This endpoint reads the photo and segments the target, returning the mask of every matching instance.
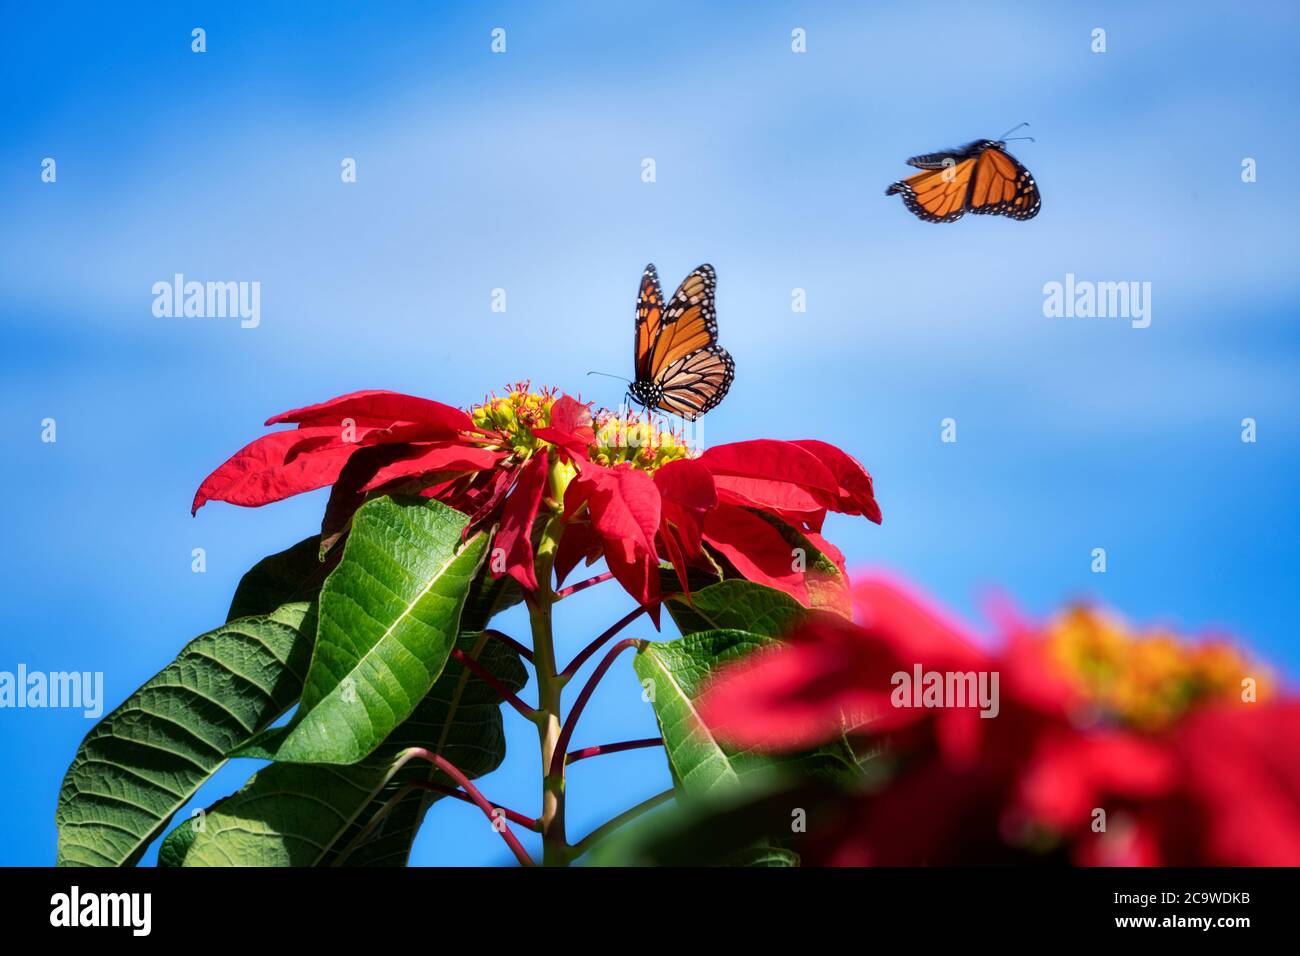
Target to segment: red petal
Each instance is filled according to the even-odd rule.
[[[360,443],[370,445],[420,443],[435,441],[442,441],[458,438],[458,433],[447,428],[444,423],[417,423],[402,422],[382,427],[372,427]]]
[[[811,492],[804,488],[788,482],[723,475],[714,475],[720,500],[729,504],[745,507],[752,507],[773,513],[786,512],[799,514],[802,519],[809,520],[807,516],[818,514],[823,508],[821,501]]]
[[[717,506],[718,498],[713,476],[709,469],[697,460],[682,459],[667,463],[657,470],[654,481],[665,501],[672,501],[693,512],[702,513]]]
[[[534,436],[551,443],[564,450],[570,458],[585,459],[589,458],[589,447],[595,439],[589,407],[564,394],[551,406],[551,425],[532,429]]]
[[[513,490],[503,509],[501,526],[495,537],[490,565],[494,577],[499,577],[501,572],[497,571],[499,553],[504,552],[505,572],[514,578],[529,592],[536,591],[538,584],[535,571],[531,532],[545,488],[548,474],[548,459],[546,448],[537,451],[523,468]]]
[[[819,614],[798,628],[783,648],[759,655],[719,675],[734,675],[735,686],[719,684],[717,698],[705,702],[719,709],[704,714],[707,722],[725,729],[727,738],[741,745],[780,749],[803,747],[836,736],[846,724],[853,727],[870,717],[872,733],[886,732],[922,720],[928,713],[922,708],[900,708],[892,706],[893,675],[902,670],[910,674],[918,663],[927,671],[977,671],[994,669],[995,664],[969,641],[962,628],[947,620],[941,611],[898,585],[877,577],[864,579],[855,589],[859,614],[866,626]]]
[[[810,597],[803,571],[796,570],[793,549],[777,529],[762,518],[743,508],[723,503],[708,514],[704,526],[704,540],[727,558],[746,579],[785,591],[806,606],[810,605]]]
[[[445,502],[467,514],[469,519],[462,533],[463,540],[482,522],[487,521],[506,498],[515,476],[512,471],[505,469],[497,469],[490,474],[476,476],[471,486],[458,496],[458,500]]]
[[[688,565],[690,560],[684,555],[684,546],[676,529],[668,525],[666,519],[662,524],[658,540],[662,547],[666,558],[673,567],[681,587],[682,593],[690,602],[691,594]]]
[[[702,719],[720,737],[739,746],[778,751],[807,748],[838,736],[845,726],[855,727],[871,719],[873,728],[893,729],[924,718],[924,712],[917,708],[904,709],[891,707],[892,674],[911,666],[874,641],[866,631],[846,621],[825,614],[807,622],[790,635],[788,643],[772,646],[720,671],[703,696],[699,705]]]
[[[199,487],[192,505],[192,514],[209,500],[219,500],[246,507],[259,506],[331,484],[335,481],[349,458],[359,448],[357,444],[343,442],[337,424],[271,433],[250,443],[210,474]]]
[[[1183,765],[1185,793],[1181,801],[1197,810],[1194,816],[1205,824],[1186,839],[1198,848],[1198,857],[1187,862],[1198,866],[1300,866],[1300,702],[1292,700],[1280,703],[1237,703],[1207,709],[1190,717],[1175,735],[1174,747]]]
[[[381,468],[412,453],[410,449],[403,446],[384,445],[359,448],[348,460],[333,484],[321,523],[322,547],[332,546],[347,528],[355,511],[364,503],[366,495],[363,488],[372,475]]]
[[[445,472],[472,472],[493,469],[507,454],[482,448],[451,443],[441,443],[433,445],[412,447],[409,456],[379,468],[362,488],[362,492],[368,492],[397,479],[425,474]]]
[[[337,427],[346,417],[360,425],[385,426],[403,422],[424,424],[449,433],[473,430],[473,423],[465,412],[447,405],[427,399],[384,390],[366,390],[343,395],[318,404],[292,410],[273,417],[267,421],[267,425],[289,422],[304,425],[332,425]]]
[[[796,512],[780,510],[769,510],[768,512],[803,534],[818,533],[822,530],[827,512],[827,508],[821,508],[815,511],[805,512]]]
[[[649,476],[624,462],[613,469],[587,462],[580,474],[571,482],[565,497],[565,512],[572,515],[585,503],[589,505],[591,526],[603,542],[605,558],[612,574],[634,598],[644,605],[658,600],[658,560],[655,541],[661,515],[659,491]]]
[[[562,395],[553,405],[551,409],[551,427],[569,434],[578,434],[582,429],[591,429],[592,421],[589,405],[582,403],[567,395]]]
[[[888,576],[877,574],[855,578],[853,589],[855,619],[870,631],[875,638],[884,642],[902,659],[923,664],[926,670],[962,671],[995,669],[993,664],[968,635],[969,630],[934,602]]]
[[[421,497],[437,500],[471,517],[471,522],[481,499],[483,488],[476,485],[473,478],[466,482],[464,474],[440,481],[434,478],[434,483],[416,493]],[[477,525],[468,523],[462,531],[462,541],[466,540],[473,531],[477,530]],[[516,474],[512,472],[502,472],[493,474],[504,474],[508,480],[507,491]]]
[[[836,499],[839,487],[834,475],[810,452],[790,442],[762,439],[711,447],[696,459],[713,473],[720,500],[733,504],[754,507],[773,512],[785,511],[811,515],[821,511]]]
[[[593,563],[601,555],[601,540],[587,521],[576,521],[566,525],[564,532],[557,550],[555,562],[556,585],[557,589],[580,562]]]
[[[990,661],[969,642],[962,630],[948,622],[937,610],[898,587],[878,579],[868,579],[855,589],[860,614],[870,620],[866,628],[822,614],[799,627],[783,648],[764,653],[722,672],[702,704],[702,716],[726,738],[740,745],[780,750],[801,748],[835,737],[842,729],[872,719],[871,732],[886,732],[926,718],[924,708],[893,708],[890,699],[895,686],[891,677],[900,671],[911,673],[917,663],[927,671],[990,670]]]
[[[1021,805],[1031,818],[1066,832],[1076,832],[1086,828],[1092,808],[1113,805],[1116,800],[1127,802],[1155,798],[1165,793],[1174,783],[1176,772],[1172,756],[1150,741],[1122,732],[1081,733],[1062,730],[1045,735],[1026,767],[1019,785]]]
[[[833,474],[838,484],[836,511],[849,514],[862,515],[879,524],[883,518],[874,496],[873,483],[870,475],[857,460],[837,447],[818,440],[799,440],[791,442],[812,454]]]
[[[791,483],[837,495],[839,486],[834,476],[815,455],[791,442],[768,439],[759,439],[715,446],[706,450],[698,460],[709,468],[714,475],[727,475],[772,480]]]
[[[711,472],[697,461],[685,459],[668,463],[656,471],[654,482],[660,493],[662,501],[662,521],[673,525],[677,529],[685,554],[692,559],[699,556],[703,522],[707,513],[718,505],[718,495]]]

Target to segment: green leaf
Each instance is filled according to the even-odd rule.
[[[747,778],[745,787],[721,789],[706,796],[684,800],[635,821],[601,841],[584,861],[593,866],[646,866],[669,867],[728,866],[788,867],[800,865],[799,846],[806,837],[796,822],[836,820],[845,805],[845,791],[825,781],[810,781],[778,773]]]
[[[699,691],[713,670],[727,661],[738,659],[762,646],[767,641],[761,636],[738,630],[716,630],[687,635],[676,641],[648,644],[634,658],[634,669],[642,682],[650,681],[653,689],[653,703],[665,743],[665,750],[678,788],[687,794],[704,795],[716,787],[737,785],[746,767],[746,755],[724,747],[700,720],[695,705]],[[767,766],[764,758],[755,756],[752,761],[761,767]]]
[[[800,866],[800,855],[792,850],[770,845],[761,845],[740,851],[728,861],[730,865],[765,868],[790,868]]]
[[[381,497],[368,502],[356,512],[341,561],[321,589],[318,637],[296,715],[287,727],[271,730],[233,754],[302,763],[354,764],[375,750],[415,709],[442,672],[458,634],[461,610],[486,550],[487,536],[481,532],[462,544],[466,516],[440,503],[426,499]]]
[[[224,763],[227,753],[279,718],[298,697],[307,668],[315,626],[314,605],[300,602],[283,606],[270,614],[237,619],[189,642],[176,659],[94,727],[82,743],[63,782],[56,813],[59,865],[132,865],[203,782]]]
[[[157,859],[157,866],[171,868],[182,866],[184,859],[195,839],[198,831],[205,825],[207,813],[213,810],[215,806],[193,814],[184,820],[165,835],[160,844]]]
[[[450,679],[454,688],[469,679],[468,702],[458,711],[453,707],[444,722],[449,748],[469,748],[460,760],[472,777],[494,768],[504,756],[499,713],[480,713],[483,708],[495,711],[496,693],[489,690],[490,702],[483,704],[482,682],[467,675],[460,666],[451,663],[430,694],[433,699],[444,693]],[[388,811],[382,827],[348,855],[347,865],[379,865],[404,863],[423,815],[436,796],[414,791],[401,799],[397,806]],[[244,576],[232,612],[242,598],[247,609],[260,590],[272,601],[276,591],[267,585],[296,586],[304,579],[315,579],[317,591],[324,576],[321,567],[333,568],[343,549],[337,549],[323,567],[317,559],[319,536],[314,536],[280,554],[269,557]],[[474,581],[461,614],[460,646],[469,654],[480,644],[477,632],[486,626],[495,614],[523,600],[522,592],[512,578],[478,575]],[[484,649],[480,659],[507,685],[516,690],[524,684],[525,674],[516,656],[497,641]],[[382,789],[358,815],[349,832],[354,836],[409,779],[431,779],[432,773],[422,765],[411,765],[401,776]],[[184,821],[165,836],[159,852],[159,865],[180,865],[194,839],[193,818]],[[333,768],[302,767],[303,777],[292,781],[299,795],[313,793],[313,779],[334,779]],[[275,785],[277,775],[265,770],[242,790],[244,800],[252,800],[261,788]],[[282,851],[266,856],[266,863],[283,858]],[[230,836],[223,833],[220,843],[230,843]]]
[[[165,836],[159,848],[157,863],[158,867],[178,867],[182,865],[185,855],[192,844],[195,836],[194,827],[197,817],[189,817],[174,828]]]
[[[276,763],[256,773],[242,790],[213,807],[184,857],[185,866],[223,865],[302,866],[342,863],[349,865],[403,865],[424,812],[441,795],[415,791],[402,798],[361,843],[356,841],[367,823],[409,782],[433,780],[450,786],[452,782],[420,760],[410,760],[394,772],[395,762],[408,746],[422,746],[439,751],[472,778],[486,774],[500,764],[506,754],[498,694],[488,684],[452,660],[414,714],[365,760],[353,766]],[[467,632],[457,642],[468,655],[478,650],[478,660],[512,691],[521,689],[527,676],[514,651],[504,643]]]
[[[488,774],[502,763],[507,752],[502,727],[501,699],[496,690],[457,662],[451,663],[415,716],[398,730],[394,744],[400,747],[419,742],[441,753],[471,778]],[[408,793],[364,839],[358,843],[358,836],[410,780],[455,785],[446,775],[421,760],[412,763],[371,801],[338,844],[341,852],[329,862],[353,866],[404,865],[429,805],[443,797],[426,791]],[[458,637],[458,646],[488,669],[505,686],[516,694],[527,684],[527,674],[517,653],[508,645],[478,633],[464,632]],[[447,700],[441,709],[434,701]]]
[[[681,595],[684,599],[680,579],[676,570],[670,563],[661,562],[659,569],[660,591],[663,596]],[[697,592],[722,580],[720,574],[691,565],[687,569],[687,578],[689,589],[692,593]]]
[[[692,594],[689,603],[683,594],[668,598],[667,608],[682,634],[721,629],[741,630],[767,637],[779,637],[809,612],[794,598],[780,590],[740,579],[732,579],[708,586]]]
[[[460,632],[477,632],[485,629],[495,615],[523,601],[523,593],[519,584],[507,574],[495,579],[488,574],[480,574],[475,577],[461,613]]]
[[[243,576],[236,589],[227,617],[227,621],[248,616],[269,614],[284,604],[297,601],[314,601],[319,593],[324,580],[336,562],[330,561],[323,564],[318,558],[319,535],[314,535],[285,550],[262,559]]]
[[[723,745],[700,720],[695,704],[703,688],[718,669],[774,642],[770,637],[734,628],[695,632],[672,642],[647,644],[636,656],[633,667],[643,682],[650,681],[654,691],[654,706],[665,743],[665,750],[676,785],[687,796],[700,797],[720,788],[738,785],[748,775],[781,769],[829,776],[857,776],[860,772],[858,757],[845,740],[806,753],[777,757]]]
[[[486,646],[480,633],[497,613],[522,601],[523,593],[516,581],[506,575],[496,579],[480,573],[472,585],[461,615],[458,646],[487,666],[507,686],[516,692],[526,683],[526,674],[516,654],[505,645],[494,641],[495,647]],[[346,855],[346,866],[404,865],[427,807],[439,796],[416,792],[403,797],[398,805],[387,812],[382,828]],[[407,779],[405,775],[384,789],[359,816],[352,829],[353,835],[378,814],[385,812],[384,805]],[[466,733],[467,728],[452,721],[461,720],[471,725],[481,720],[474,711],[453,708],[442,733],[452,744]],[[490,772],[504,757],[504,741],[498,748],[480,747],[479,751],[495,754],[493,765],[483,767],[482,773]],[[448,783],[440,772],[425,767],[420,778],[421,766],[414,766],[415,779],[437,780]],[[456,685],[476,679],[454,664],[449,664],[448,670],[435,686],[435,695],[453,666],[461,676]],[[471,755],[462,768],[472,777],[478,775],[479,760]],[[499,713],[485,719],[499,726]],[[492,691],[490,703],[500,700]]]

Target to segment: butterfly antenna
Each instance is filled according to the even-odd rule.
[[[1007,141],[1007,136],[1011,133],[1023,127],[1031,125],[1027,122],[1023,122],[1008,130],[1003,134],[996,138],[1000,141]],[[1028,138],[1027,136],[1022,138]]]
[[[586,375],[599,375],[605,377],[610,377],[630,385],[630,380],[629,380],[620,376],[610,374],[597,371],[589,371]]]
[[[1021,137],[1002,138],[1001,142],[1020,141],[1036,142],[1033,136],[1023,136]]]

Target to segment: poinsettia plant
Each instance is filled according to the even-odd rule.
[[[159,835],[161,865],[401,865],[433,804],[445,797],[475,803],[521,864],[568,865],[644,810],[673,798],[687,800],[774,765],[805,767],[837,779],[859,776],[864,756],[846,739],[819,742],[781,757],[736,754],[707,733],[696,714],[697,699],[714,669],[775,641],[798,610],[845,616],[851,608],[842,554],[821,535],[828,511],[881,520],[870,475],[851,455],[824,441],[755,440],[696,449],[656,418],[592,409],[573,397],[521,384],[468,410],[388,391],[357,392],[273,417],[266,424],[296,426],[266,434],[234,454],[200,484],[192,510],[216,500],[252,508],[331,485],[320,533],[260,562],[241,579],[224,624],[196,638],[86,736],[65,778],[57,809],[60,864],[134,865]],[[575,841],[565,828],[566,767],[577,760],[649,745],[663,748],[674,787]],[[594,688],[627,650],[653,701],[663,737],[571,750],[572,735]],[[502,704],[536,725],[542,765],[537,807],[524,812],[495,805],[474,782],[505,759]],[[556,655],[557,606],[576,592],[611,579],[625,590],[633,606],[562,666]],[[240,756],[270,761],[240,789],[166,830],[218,767]],[[641,615],[657,629],[665,607],[683,636],[675,640],[615,639]],[[781,839],[761,839],[728,854],[736,862],[791,862]],[[498,612],[524,601],[531,633],[511,636],[489,626]],[[540,833],[542,857],[534,860],[515,831]],[[600,562],[606,570],[565,586],[574,569]],[[570,701],[564,691],[582,672],[589,675]]]
[[[788,754],[846,737],[879,754],[869,774],[855,781],[826,781],[796,772],[763,791],[654,822],[602,851],[622,861],[701,863],[771,832],[790,832],[791,807],[806,815],[791,845],[806,865],[938,865],[1071,863],[1076,865],[1293,866],[1300,864],[1300,701],[1281,690],[1266,669],[1223,636],[1190,639],[1162,627],[1140,632],[1113,612],[1088,604],[1073,605],[1044,621],[1028,619],[1003,600],[994,605],[999,640],[991,642],[911,588],[885,575],[860,575],[854,585],[855,621],[795,611],[783,643],[720,668],[696,704],[707,733],[738,753]]]

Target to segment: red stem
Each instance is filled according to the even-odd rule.
[[[640,639],[630,638],[616,643],[606,654],[582,689],[562,728],[557,742],[549,771],[551,775],[561,775],[566,759],[566,751],[574,729],[579,718],[597,685],[619,654],[628,648],[641,646],[644,642]]]
[[[496,828],[497,817],[493,813],[494,807],[475,786],[466,775],[445,758],[426,749],[417,747],[409,749],[408,754],[427,760],[454,780],[484,813]],[[535,863],[507,825],[498,832],[522,865],[531,866]]]
[[[413,788],[434,792],[455,798],[467,803],[475,803],[470,795],[461,789],[442,784],[420,781],[410,783]],[[503,807],[498,807],[504,814],[507,819],[531,830],[537,830],[539,825],[537,820]]]
[[[616,743],[594,746],[571,752],[566,757],[566,764],[571,764],[580,760],[595,756],[663,745],[663,737],[657,737],[625,741]]]
[[[556,592],[556,600],[560,600],[572,594],[574,594],[610,579],[614,576],[608,571],[595,576],[562,589]]]
[[[526,718],[532,720],[536,713],[536,709],[528,705],[507,688],[501,681],[479,662],[466,654],[460,648],[454,648],[451,654],[451,658],[459,662],[488,684],[501,696],[504,701],[513,707]]]
[[[626,626],[647,610],[647,606],[639,606],[612,625],[579,653],[561,673],[560,677],[569,678],[602,646]]]

